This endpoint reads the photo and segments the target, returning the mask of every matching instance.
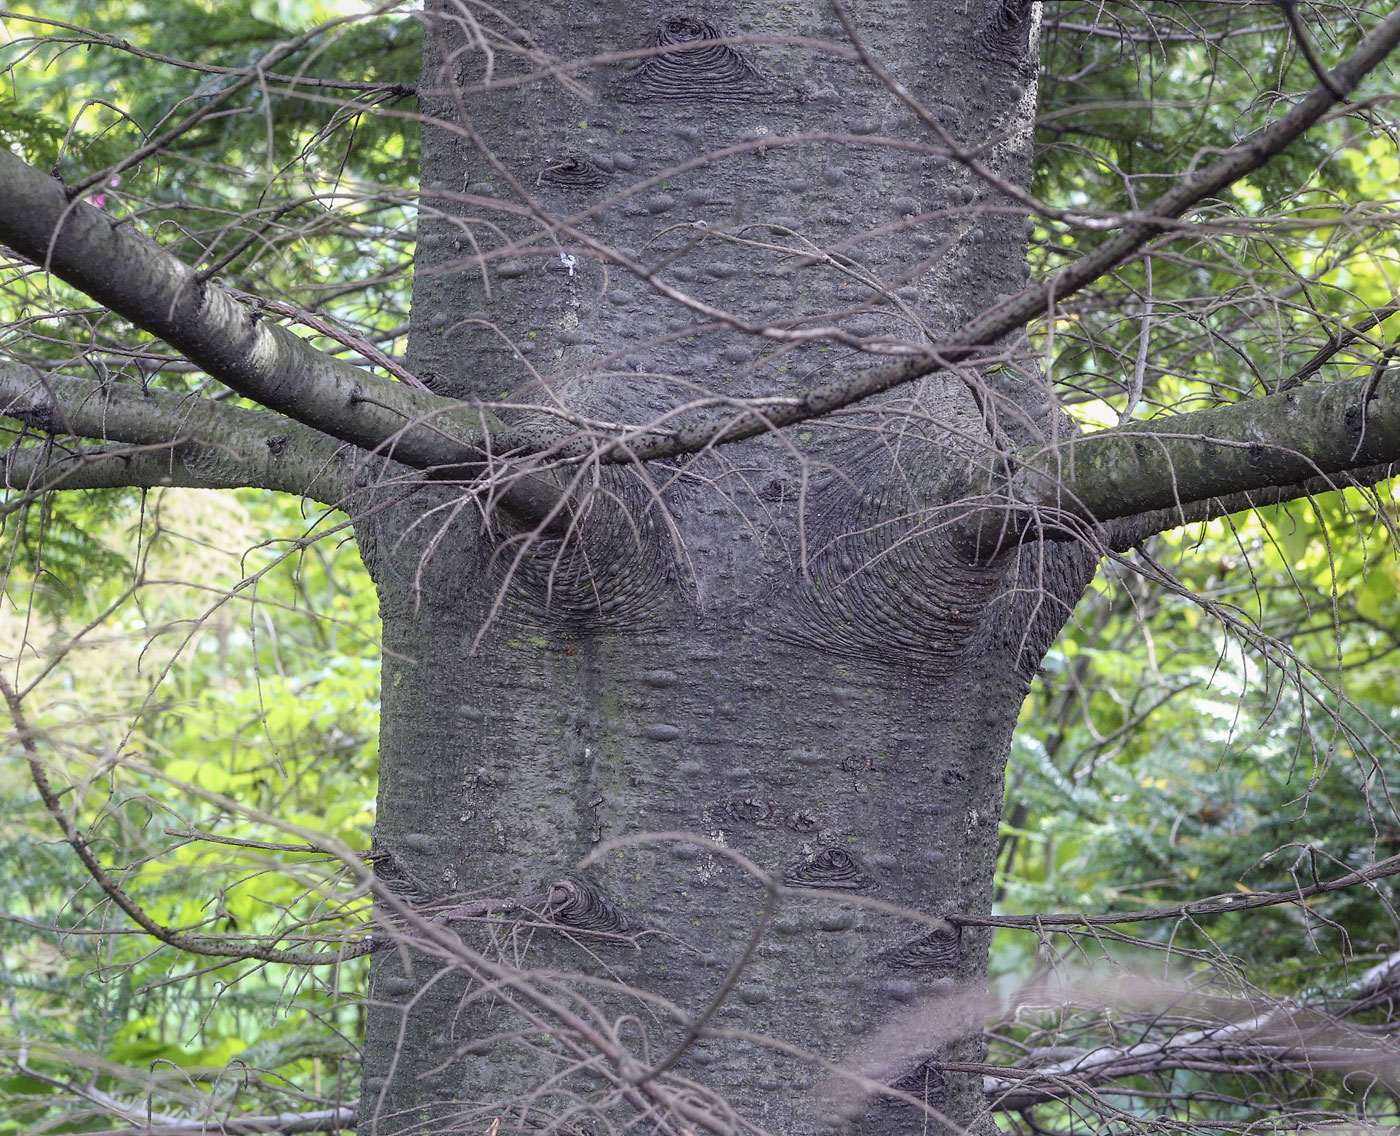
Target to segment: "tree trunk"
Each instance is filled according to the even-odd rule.
[[[392,483],[357,532],[380,593],[385,639],[378,843],[418,899],[547,895],[531,912],[454,926],[485,967],[424,952],[386,952],[374,969],[361,1131],[469,1131],[608,1131],[649,1108],[661,1131],[745,1131],[734,1118],[784,1136],[838,1129],[886,1134],[973,1123],[981,1109],[981,1077],[938,1072],[927,1061],[977,1059],[988,938],[948,918],[989,909],[1005,757],[1029,678],[1089,577],[1090,559],[1072,545],[1029,544],[986,564],[945,535],[963,486],[1001,436],[1033,437],[1047,418],[1029,383],[998,382],[996,412],[974,373],[943,373],[837,421],[680,460],[589,474],[568,534],[536,535],[445,486],[396,502]],[[783,342],[782,332],[831,324],[868,341],[928,342],[1025,283],[1025,221],[943,151],[941,140],[860,61],[825,3],[723,5],[724,17],[623,0],[607,5],[509,4],[479,27],[439,11],[427,20],[423,193],[410,363],[440,394],[560,404],[594,418],[646,423],[695,396],[789,394],[870,362],[833,341]],[[1012,183],[1027,183],[1035,31],[1029,3],[861,4],[858,20],[871,51],[949,133]],[[558,1014],[530,1018],[493,962],[529,974],[564,1010],[592,1017],[610,1056],[586,1068]],[[674,1064],[646,1080],[635,1071],[663,1061],[717,994],[723,1002]],[[626,266],[643,265],[706,310],[663,295]],[[728,850],[805,893],[772,892]],[[516,85],[547,60],[590,65]],[[823,1060],[904,1095],[862,1091]],[[823,38],[844,51],[814,51],[793,37]]]

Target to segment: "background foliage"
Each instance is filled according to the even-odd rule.
[[[60,495],[5,515],[3,633],[11,676],[36,685],[26,704],[82,793],[72,802],[106,863],[133,865],[121,878],[159,920],[188,928],[248,935],[353,931],[367,903],[325,857],[200,839],[294,843],[293,826],[367,849],[374,815],[379,649],[375,596],[348,534],[289,499],[170,490]],[[0,1133],[108,1129],[112,1114],[192,1116],[311,1108],[355,1099],[361,1007],[341,991],[361,987],[363,960],[311,975],[256,962],[209,966],[159,950],[98,897],[52,826],[17,750],[0,769],[0,870],[5,871],[0,976],[9,993],[0,1040]],[[257,90],[91,199],[117,216],[132,218],[188,260],[214,264],[225,281],[345,326],[391,351],[406,319],[417,134],[413,118],[362,114],[375,103],[403,104],[403,93],[307,87],[276,98]],[[3,58],[19,96],[4,105],[0,134],[30,160],[75,179],[117,159],[227,79],[90,42],[104,35],[197,66],[243,67],[284,39],[339,14],[325,3],[44,4],[15,10],[87,30],[8,19]],[[73,356],[174,389],[195,390],[202,381],[165,348],[47,278],[10,276],[1,295],[8,350],[60,360]],[[417,25],[401,17],[350,23],[321,38],[303,73],[389,84],[417,77]]]
[[[1208,896],[1298,889],[1400,854],[1400,819],[1395,812],[1398,610],[1392,488],[1349,492],[1160,535],[1101,575],[1049,657],[1025,709],[1010,769],[998,898],[1007,913],[1165,909]],[[1395,228],[1373,223],[1395,209],[1396,141],[1342,121],[1309,136],[1206,211],[1216,230],[1184,255],[1178,247],[1122,268],[1039,332],[1073,413],[1089,425],[1115,425],[1140,386],[1139,418],[1271,393],[1371,308],[1388,317],[1397,289]],[[1152,1044],[1278,1006],[1340,1006],[1350,983],[1400,945],[1394,885],[1389,878],[1301,903],[1199,920],[1182,916],[1069,935],[1000,933],[992,962],[1018,1011],[998,1026],[993,1052],[1012,1062],[1049,1038],[1061,1046]],[[1230,12],[1216,5],[1155,5],[1097,18],[1118,33],[1085,34],[1088,15],[1067,4],[1049,14],[1036,190],[1051,204],[1126,210],[1161,193],[1163,179],[1258,127],[1281,97],[1315,81],[1274,4]],[[1097,1130],[1105,1117],[1230,1132],[1272,1115],[1291,1125],[1349,1114],[1394,1123],[1389,1083],[1351,1069],[1298,1069],[1263,1055],[1236,1074],[1175,1069],[1121,1081],[1091,1104],[1045,1105],[1032,1122],[1073,1131]],[[1393,338],[1383,320],[1317,370],[1327,380],[1386,366]],[[1335,58],[1359,33],[1343,7],[1302,10],[1322,57]],[[1063,235],[1045,224],[1037,232],[1042,269],[1093,246],[1092,234]],[[1390,1002],[1381,1014],[1338,1009],[1349,1029],[1386,1033]],[[1123,978],[1150,976],[1166,984],[1140,1006]],[[1203,1004],[1202,991],[1226,996],[1225,1004]]]

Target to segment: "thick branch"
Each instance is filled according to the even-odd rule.
[[[1206,522],[1239,512],[1264,508],[1307,498],[1312,498],[1347,488],[1369,488],[1400,473],[1400,463],[1384,463],[1350,470],[1339,474],[1315,477],[1294,484],[1268,487],[1190,503],[1167,509],[1151,511],[1113,521],[1103,526],[1100,535],[1103,546],[1111,551],[1126,552],[1151,535],[1185,525]]]
[[[22,446],[0,450],[0,488],[32,495],[58,490],[177,487],[210,489],[269,488],[300,494],[325,504],[345,507],[338,477],[318,479],[299,488],[291,479],[285,484],[271,484],[277,479],[262,472],[255,474],[236,462],[230,464],[217,448],[187,443],[156,448],[88,447],[64,450],[48,446]],[[10,513],[17,502],[8,500],[1,511]]]
[[[300,1113],[286,1113],[261,1116],[232,1117],[212,1121],[191,1120],[173,1123],[164,1123],[91,1132],[89,1136],[231,1136],[239,1134],[338,1132],[355,1126],[358,1111],[352,1106],[341,1106],[337,1108]]]
[[[209,374],[251,400],[341,440],[384,454],[412,467],[478,474],[506,432],[488,411],[383,379],[321,352],[248,307],[131,227],[82,202],[70,201],[62,185],[0,147],[0,241],[182,352]],[[520,480],[500,496],[507,506],[532,519],[557,508],[559,492],[540,478]]]
[[[295,493],[327,504],[343,506],[352,485],[352,459],[358,452],[323,434],[270,411],[251,410],[123,383],[104,383],[41,373],[26,366],[0,362],[0,414],[45,433],[124,443],[141,449],[113,448],[75,450],[51,446],[13,447],[4,453],[5,488],[33,491],[61,488],[176,485],[200,488],[256,487]]]
[[[1126,548],[1154,532],[1239,509],[1283,502],[1352,484],[1373,484],[1389,475],[1389,463],[1400,462],[1400,371],[1378,377],[1361,377],[1323,386],[1311,386],[1217,408],[1131,424],[1076,437],[1018,454],[1007,499],[982,511],[975,520],[977,540],[1003,542],[1010,533],[1073,533],[1095,523],[1121,521],[1107,533],[1112,547]]]
[[[69,200],[60,185],[8,153],[0,150],[0,240],[174,346],[239,393],[338,438],[371,449],[383,449],[413,468],[478,467],[496,439],[495,452],[557,449],[560,436],[507,435],[486,411],[391,383],[325,355],[257,315],[154,244],[96,209]],[[1026,289],[977,317],[932,351],[817,386],[798,398],[762,400],[754,409],[717,423],[712,419],[674,430],[641,430],[602,444],[601,460],[624,463],[676,455],[750,437],[816,417],[889,390],[966,359],[1034,319],[1130,257],[1197,204],[1265,164],[1311,127],[1400,43],[1399,10],[1383,21],[1330,77],[1268,128],[1224,153],[1216,163],[1188,175],[1093,252],[1041,284]],[[519,480],[502,498],[506,506],[530,517],[558,510],[559,489],[539,477]]]
[[[1014,1076],[984,1076],[984,1091],[994,1111],[1016,1111],[1042,1103],[1074,1097],[1090,1085],[1182,1069],[1236,1074],[1247,1071],[1313,1073],[1326,1069],[1353,1071],[1373,1066],[1380,1057],[1390,1064],[1394,1054],[1380,1051],[1376,1044],[1346,1044],[1326,1021],[1295,1021],[1295,1011],[1283,1006],[1222,1026],[1186,1031],[1166,1039],[1127,1046],[1105,1046]]]

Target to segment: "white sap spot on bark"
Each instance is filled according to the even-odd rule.
[[[699,878],[702,884],[709,882],[718,876],[723,866],[719,858],[713,854],[705,856],[698,869]],[[722,847],[728,847],[724,830],[720,828],[715,828],[707,833],[710,840]]]
[[[559,317],[559,328],[564,331],[575,331],[580,325],[579,314],[580,302],[576,288],[577,256],[561,252],[559,256],[561,265],[568,270],[568,304]],[[561,363],[564,356],[564,348],[562,345],[555,348],[552,353],[556,363]]]

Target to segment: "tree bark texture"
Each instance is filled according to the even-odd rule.
[[[956,500],[1001,428],[961,374],[937,374],[833,423],[682,459],[592,473],[567,536],[544,538],[514,530],[445,486],[373,510],[356,528],[380,593],[385,634],[378,844],[422,896],[535,894],[565,880],[567,900],[538,917],[461,928],[481,956],[531,972],[574,1011],[585,997],[628,1068],[658,1064],[713,999],[763,919],[770,893],[724,851],[735,851],[801,894],[781,894],[732,990],[673,1068],[607,1095],[597,1068],[564,1073],[572,1055],[547,1024],[515,1013],[509,991],[483,992],[423,953],[389,952],[375,965],[361,1131],[610,1131],[653,1107],[659,1131],[922,1132],[939,1129],[917,1099],[960,1126],[983,1122],[980,1078],[929,1071],[928,1058],[976,1059],[988,937],[947,917],[989,910],[1005,756],[1028,681],[1087,580],[1092,559],[1073,544],[1025,544],[991,563],[976,564],[944,531],[962,514]],[[737,395],[787,394],[869,364],[870,356],[817,343],[791,346],[697,314],[628,274],[627,263],[645,264],[676,290],[756,324],[833,323],[864,337],[929,343],[1026,282],[1025,221],[968,173],[852,54],[798,46],[796,36],[847,42],[824,2],[669,7],[622,0],[611,4],[506,4],[519,54],[496,50],[489,73],[456,9],[429,14],[424,76],[424,192],[410,365],[441,395],[563,405],[579,415],[644,424],[708,390]],[[919,5],[863,3],[856,16],[871,48],[957,139],[1008,180],[1026,184],[1035,61],[1030,4]],[[519,84],[533,50],[562,62],[659,49]],[[1024,434],[1044,424],[1045,411],[1028,392],[1000,390]],[[862,1091],[819,1063],[832,1062],[906,1097]],[[839,256],[819,251],[871,230]]]

